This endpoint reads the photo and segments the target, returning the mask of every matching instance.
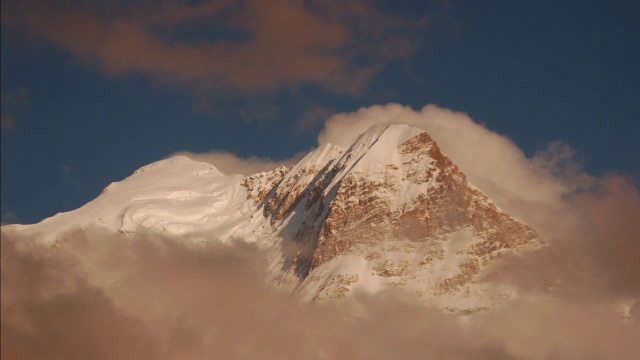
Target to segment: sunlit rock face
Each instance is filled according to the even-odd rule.
[[[482,192],[467,182],[466,177],[439,148],[425,131],[403,125],[375,126],[359,137],[344,151],[328,145],[310,154],[291,170],[270,192],[263,202],[263,215],[282,239],[283,252],[278,266],[283,273],[277,282],[294,283],[301,296],[311,299],[338,298],[355,291],[376,291],[390,287],[401,287],[428,301],[455,311],[479,309],[491,306],[511,297],[509,289],[499,289],[479,280],[483,271],[491,266],[501,255],[539,248],[544,245],[534,230],[503,212]]]
[[[57,215],[38,224],[10,228],[45,242],[58,242],[68,230],[93,226],[101,227],[125,237],[142,229],[170,236],[179,235],[182,241],[252,242],[266,249],[267,256],[263,260],[265,281],[293,291],[304,300],[339,299],[360,292],[375,292],[390,288],[400,288],[427,302],[453,312],[467,313],[494,306],[514,296],[512,290],[492,283],[483,276],[504,254],[522,254],[545,246],[534,230],[500,210],[485,194],[467,182],[466,177],[423,130],[404,125],[377,125],[360,135],[346,149],[327,144],[313,151],[290,169],[281,167],[273,171],[246,176],[223,174],[210,164],[195,162],[183,157],[174,157],[145,166],[123,181],[109,185],[99,197],[77,210]]]

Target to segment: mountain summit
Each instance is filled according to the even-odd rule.
[[[103,227],[124,237],[141,229],[194,241],[249,241],[267,249],[264,278],[275,285],[291,289],[304,299],[313,300],[342,297],[359,291],[374,292],[389,288],[401,288],[425,301],[454,312],[470,312],[496,305],[513,296],[510,290],[483,280],[482,274],[493,266],[503,254],[522,252],[539,248],[544,244],[533,229],[502,211],[483,193],[467,181],[465,176],[424,130],[404,125],[386,125],[373,126],[343,149],[328,143],[313,151],[290,169],[284,167],[250,176],[224,175],[211,164],[195,162],[185,157],[174,157],[145,166],[123,181],[110,184],[99,197],[77,210],[60,214],[33,225],[12,225],[6,227],[51,244],[67,231],[92,226]]]

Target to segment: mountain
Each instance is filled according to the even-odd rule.
[[[98,226],[125,237],[141,229],[170,236],[178,236],[189,241],[252,242],[268,250],[264,263],[265,281],[290,290],[305,300],[333,299],[359,292],[375,292],[390,288],[401,288],[428,302],[448,311],[467,313],[494,306],[512,297],[512,290],[492,283],[482,276],[506,254],[518,254],[543,247],[544,243],[533,229],[502,211],[481,191],[469,183],[464,175],[423,130],[404,125],[377,125],[367,130],[344,149],[328,144],[313,151],[290,169],[284,167],[250,176],[224,175],[211,164],[195,162],[185,157],[173,157],[142,167],[123,181],[111,184],[94,200],[74,211],[58,214],[35,225],[12,225],[6,227],[46,243],[54,243],[65,233],[74,229]]]

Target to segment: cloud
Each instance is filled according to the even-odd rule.
[[[110,75],[141,73],[159,81],[219,89],[237,89],[243,91],[262,91],[280,87],[296,87],[303,83],[315,84],[342,93],[359,92],[373,75],[394,59],[405,57],[414,50],[410,37],[427,24],[421,19],[396,18],[386,15],[365,1],[337,2],[290,0],[258,1],[235,1],[211,0],[193,4],[181,1],[143,2],[132,4],[120,2],[105,6],[98,5],[74,6],[51,1],[46,3],[17,1],[3,3],[2,23],[25,32],[28,36],[42,39],[98,67]]]
[[[450,359],[581,359],[588,357],[634,359],[640,352],[637,340],[640,328],[636,322],[622,322],[611,312],[603,310],[602,303],[588,298],[578,301],[523,298],[501,308],[469,317],[456,317],[416,303],[409,296],[391,291],[369,296],[362,294],[339,302],[303,303],[262,283],[259,273],[260,250],[239,240],[233,245],[220,245],[214,241],[198,245],[188,238],[171,238],[140,232],[130,238],[124,239],[96,228],[66,233],[53,248],[8,232],[5,227],[1,239],[2,356],[9,358],[126,359],[133,358],[174,359],[243,358],[280,359],[371,359],[440,357]]]
[[[88,284],[86,278],[81,277],[76,264],[71,265],[65,261],[78,259],[50,256],[50,249],[34,247],[20,250],[21,243],[7,240],[4,232],[2,238],[2,291],[1,295],[2,315],[1,330],[2,342],[1,357],[6,358],[35,359],[52,358],[80,359],[84,358],[107,359],[111,358],[134,359],[150,357],[161,359],[159,351],[142,322],[116,310],[112,302],[101,289]]]
[[[515,256],[502,262],[486,277],[494,281],[516,286],[522,294],[563,299],[568,302],[582,304],[586,302],[600,303],[601,309],[615,310],[620,317],[638,316],[640,293],[640,265],[636,259],[640,249],[640,231],[636,223],[640,215],[640,194],[632,182],[620,175],[608,175],[594,181],[593,188],[564,196],[564,210],[555,217],[548,217],[545,223],[539,224],[537,229],[544,234],[549,245],[546,249],[523,256]]]
[[[213,165],[223,173],[228,175],[233,174],[249,175],[260,172],[270,171],[275,169],[280,166],[290,167],[294,165],[306,155],[306,152],[301,152],[288,159],[280,160],[274,160],[267,158],[252,157],[246,158],[242,158],[232,153],[226,152],[192,153],[194,152],[181,151],[172,154],[168,157],[175,156],[185,156],[195,161],[205,162]]]
[[[627,178],[617,175],[608,175],[599,180],[593,190],[578,193],[568,198],[581,223],[579,227],[581,231],[574,238],[582,240],[585,244],[586,257],[592,260],[590,264],[597,277],[598,284],[614,295],[624,296],[640,299],[640,265],[636,255],[640,253],[640,228],[637,223],[640,218],[640,195],[634,183]]]
[[[486,337],[502,345],[505,350],[524,359],[585,359],[589,358],[618,359],[632,359],[640,355],[640,346],[632,340],[640,334],[640,329],[636,324],[622,322],[599,302],[588,299],[582,301],[561,299],[557,300],[538,298],[531,300],[521,298],[505,306],[498,311],[479,314],[470,325],[470,332],[483,332]]]
[[[318,138],[318,144],[323,144],[329,142],[339,146],[348,146],[349,141],[372,125],[383,123],[398,123],[407,124],[426,130],[438,144],[441,149],[458,165],[472,183],[482,190],[501,207],[511,214],[535,225],[562,210],[561,196],[568,191],[569,185],[557,178],[550,170],[553,164],[549,164],[551,153],[545,158],[541,155],[538,160],[528,159],[520,149],[509,139],[473,121],[468,115],[433,105],[428,105],[417,111],[398,104],[388,104],[362,108],[355,112],[336,114],[329,118]],[[541,208],[545,211],[531,212]],[[537,208],[530,205],[538,204]]]

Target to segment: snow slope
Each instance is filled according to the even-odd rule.
[[[246,200],[248,194],[242,184],[242,175],[224,175],[211,164],[195,162],[183,156],[179,156],[156,162],[138,169],[134,174],[119,182],[110,183],[97,198],[76,210],[58,214],[35,225],[11,225],[7,227],[36,238],[45,243],[52,243],[62,234],[75,228],[86,228],[90,226],[104,227],[110,231],[122,234],[134,232],[140,228],[170,236],[194,233],[215,233],[218,240],[226,241],[241,228],[247,225],[254,210]]]

